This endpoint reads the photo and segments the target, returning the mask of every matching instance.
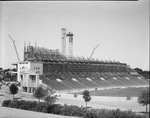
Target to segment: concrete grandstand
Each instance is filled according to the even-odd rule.
[[[45,85],[43,86],[48,86],[57,91],[75,91],[89,89],[96,90],[104,88],[124,87],[139,86],[148,86],[149,82],[147,78],[141,76],[136,72],[130,68],[127,64],[118,62],[119,61],[100,61],[98,60],[72,57],[68,57],[64,55],[63,55],[57,50],[51,50],[44,48],[29,45],[24,47],[24,61],[19,63],[18,64],[18,80],[21,84],[21,89],[30,92],[34,92],[34,89],[41,84]]]

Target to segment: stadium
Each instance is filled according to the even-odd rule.
[[[41,84],[45,86],[49,86],[50,87],[54,90],[58,92],[71,92],[82,91],[86,89],[89,90],[95,90],[111,88],[132,87],[136,86],[137,87],[149,86],[148,83],[149,83],[148,79],[140,75],[134,70],[130,68],[130,66],[125,63],[123,63],[116,61],[104,61],[96,59],[91,58],[91,57],[86,59],[82,57],[74,57],[73,54],[73,33],[69,32],[67,32],[66,28],[62,28],[61,30],[62,34],[61,39],[61,51],[60,53],[58,49],[55,50],[47,49],[43,47],[38,47],[35,43],[35,46],[28,45],[24,44],[24,61],[18,63],[17,69],[18,71],[18,80],[21,84],[20,85],[20,89],[29,92],[34,92],[35,88]],[[68,48],[68,56],[66,53],[66,47],[69,47]],[[66,46],[66,44],[67,40],[68,42],[68,46]]]
[[[145,91],[148,98],[149,80],[149,61],[148,56],[149,52],[148,47],[148,27],[149,21],[148,17],[149,11],[148,0],[131,3],[127,2],[83,2],[64,2],[47,2],[28,2],[2,3],[2,21],[1,26],[3,30],[2,35],[2,53],[0,83],[0,117],[12,117],[16,118],[27,117],[33,117],[38,118],[42,117],[47,118],[70,118],[73,116],[82,117],[87,118],[112,117],[140,117],[145,118],[149,117],[149,100],[146,99],[148,103],[141,104],[139,99]],[[37,88],[41,88],[47,91],[41,92],[46,93],[46,97],[38,98],[34,96],[38,90]],[[84,95],[86,89],[90,95],[90,101],[86,102]],[[18,92],[12,95],[10,88],[13,84]],[[59,113],[55,117],[52,113]],[[49,97],[50,101],[47,102],[47,97]],[[54,101],[50,98],[57,98]],[[7,104],[5,108],[4,102]],[[53,108],[49,107],[51,104]],[[37,103],[36,107],[34,103]],[[83,116],[88,115],[89,117]]]

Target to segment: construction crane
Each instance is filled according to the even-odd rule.
[[[11,40],[12,40],[15,50],[17,57],[17,58],[20,63],[20,60],[18,52],[15,44],[15,39],[14,41],[10,35],[8,35]]]
[[[100,45],[98,44],[93,50],[91,54],[89,59],[91,59],[93,54],[94,54],[95,49]]]

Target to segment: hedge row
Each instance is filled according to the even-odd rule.
[[[63,105],[57,104],[51,104],[53,105],[48,104],[45,102],[26,101],[22,100],[21,101],[15,100],[4,100],[2,104],[3,107],[8,107],[21,109],[34,111],[48,113],[63,115],[70,116],[76,116],[86,118],[147,118],[144,116],[138,115],[131,111],[121,111],[118,109],[114,110],[98,109],[89,109],[91,110],[84,108],[73,105],[69,105],[71,106],[66,105],[66,104],[62,106]]]

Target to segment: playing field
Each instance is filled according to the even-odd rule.
[[[137,88],[136,87],[132,88],[116,88],[108,89],[100,90],[90,91],[90,95],[93,96],[105,96],[120,97],[129,97],[127,96],[134,97],[138,97],[143,90],[150,89],[147,87],[141,87]],[[78,92],[77,94],[82,94],[82,92]]]

